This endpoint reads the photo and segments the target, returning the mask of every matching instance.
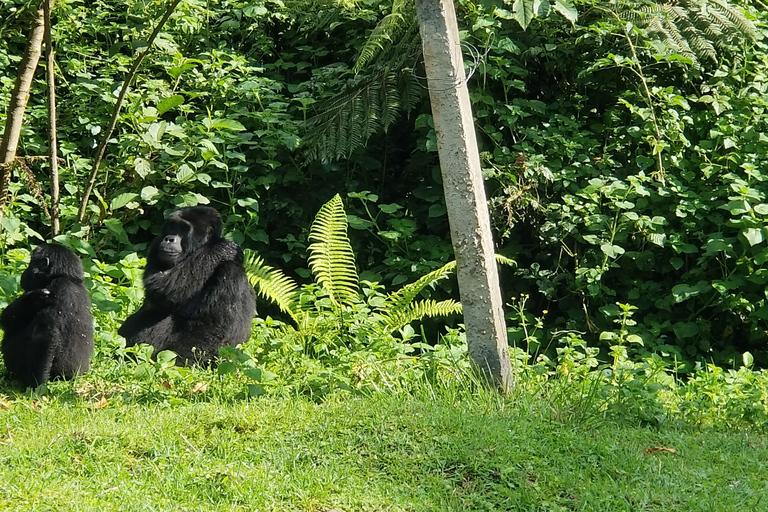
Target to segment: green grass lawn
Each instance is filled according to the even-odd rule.
[[[561,423],[486,399],[456,401],[455,397],[382,396],[345,398],[318,404],[301,399],[275,398],[246,401],[190,401],[169,405],[131,403],[94,408],[91,403],[75,400],[17,398],[0,411],[0,510],[100,510],[195,510],[426,511],[430,510],[547,511],[768,511],[768,437],[755,433],[628,426],[597,419],[586,424]]]

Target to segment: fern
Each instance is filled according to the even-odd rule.
[[[352,79],[342,91],[330,98],[319,103],[315,114],[307,120],[304,141],[307,158],[327,161],[346,158],[354,151],[364,146],[373,134],[388,130],[403,114],[411,111],[420,103],[425,93],[411,69],[420,54],[419,38],[414,13],[400,17],[396,16],[387,19],[403,21],[402,30],[394,30],[394,21],[383,22],[374,31],[362,50],[354,69],[361,72]]]
[[[722,51],[732,45],[756,40],[758,35],[756,26],[736,7],[730,5],[724,0],[677,0],[660,3],[647,4],[638,8],[636,5],[618,11],[617,15],[623,20],[630,21],[645,30],[648,37],[659,41],[672,51],[690,59],[695,67],[701,67],[701,62],[706,60],[716,62],[718,51]]]
[[[446,278],[455,272],[456,262],[452,261],[444,265],[438,269],[434,270],[423,276],[413,283],[404,286],[397,291],[390,294],[387,299],[387,308],[393,310],[392,314],[397,315],[399,310],[405,309],[424,288],[433,284],[438,281]]]
[[[382,312],[383,321],[387,331],[392,332],[399,330],[414,321],[427,317],[447,316],[462,313],[462,308],[460,303],[452,299],[450,299],[438,302],[431,299],[427,299],[411,303],[402,308],[394,310],[387,314]]]
[[[309,240],[313,242],[309,247],[309,265],[318,283],[324,291],[328,293],[331,301],[339,307],[351,304],[358,300],[358,277],[355,265],[354,254],[347,235],[347,221],[341,198],[338,194],[321,207],[310,229]]]
[[[289,315],[298,325],[300,321],[297,315],[298,305],[298,285],[281,271],[265,264],[263,258],[247,250],[244,267],[250,283],[253,285],[258,295],[263,298],[275,303],[283,312]]]

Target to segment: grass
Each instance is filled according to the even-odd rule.
[[[334,398],[319,404],[300,398],[263,398],[256,400],[188,400],[171,404],[110,402],[103,406],[65,394],[40,397],[16,395],[0,412],[0,510],[133,511],[398,511],[575,511],[703,511],[768,510],[768,439],[765,434],[675,427],[648,428],[603,420],[563,423],[530,411],[537,408],[492,397],[461,397],[444,391],[436,396],[392,395]]]

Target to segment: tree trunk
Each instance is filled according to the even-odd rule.
[[[29,97],[31,86],[41,53],[44,31],[44,11],[42,7],[38,10],[32,25],[24,55],[20,64],[17,78],[12,92],[2,139],[0,143],[0,222],[2,219],[6,203],[12,168],[11,164],[15,158],[20,138],[24,114]]]
[[[60,215],[59,211],[60,195],[59,184],[57,132],[55,82],[55,62],[51,31],[52,30],[51,15],[53,0],[44,0],[44,10],[45,30],[44,37],[46,49],[46,77],[48,96],[48,108],[49,148],[50,166],[51,224],[52,238],[60,234]]]
[[[512,388],[512,377],[506,329],[504,319],[487,202],[481,171],[474,125],[464,71],[456,18],[452,0],[416,0],[427,78],[446,203],[457,267],[458,281],[470,358],[482,375],[504,392]]]

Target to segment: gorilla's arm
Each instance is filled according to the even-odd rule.
[[[25,293],[7,306],[0,316],[0,322],[6,335],[12,335],[25,329],[38,313],[43,308],[52,303],[51,292],[47,289],[35,289]]]
[[[126,338],[131,338],[137,335],[148,326],[155,325],[170,314],[170,312],[162,308],[157,307],[145,300],[140,309],[135,312],[125,320],[118,330],[118,334]]]
[[[145,274],[144,281],[146,298],[156,306],[160,305],[170,310],[174,310],[199,295],[221,263],[228,261],[243,262],[243,250],[234,242],[222,239],[218,242],[207,244],[168,270],[150,273],[149,265]]]
[[[176,314],[186,319],[199,319],[205,322],[217,325],[230,327],[231,322],[237,320],[242,308],[253,301],[254,292],[249,283],[242,267],[237,263],[229,261],[222,263],[202,291],[192,300],[188,301],[177,310]]]

